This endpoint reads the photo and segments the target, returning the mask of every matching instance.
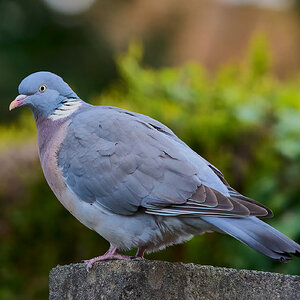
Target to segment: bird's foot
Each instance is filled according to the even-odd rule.
[[[144,257],[141,257],[134,256],[130,257],[132,259],[130,260],[136,261],[140,261],[144,260]]]
[[[134,258],[133,256],[133,259],[140,260],[144,259],[144,253],[146,249],[146,247],[142,247],[138,248],[137,252],[135,256]]]
[[[117,248],[111,245],[109,249],[104,255],[87,260],[82,261],[88,265],[86,265],[86,269],[89,273],[89,271],[95,263],[99,261],[114,260],[128,260],[132,258],[129,256],[124,255],[117,252]]]

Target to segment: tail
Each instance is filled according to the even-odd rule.
[[[284,261],[290,260],[291,258],[290,254],[300,256],[300,245],[289,238],[266,223],[255,217],[234,218],[220,217],[202,217],[203,220],[240,241],[257,251],[275,260]]]

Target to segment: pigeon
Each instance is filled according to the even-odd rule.
[[[88,271],[95,262],[113,259],[132,259],[118,251],[137,248],[136,259],[142,259],[145,253],[157,251],[169,246],[190,240],[193,236],[214,231],[228,234],[262,254],[275,260],[284,261],[291,259],[291,255],[300,256],[300,245],[260,219],[273,216],[272,211],[263,205],[241,194],[231,187],[218,169],[194,151],[167,127],[158,121],[144,115],[112,106],[95,106],[82,101],[61,77],[49,72],[36,72],[23,79],[18,88],[20,94],[10,105],[9,110],[22,106],[28,106],[32,112],[36,123],[39,157],[45,178],[57,198],[68,211],[88,228],[95,231],[111,244],[106,254],[85,261]]]

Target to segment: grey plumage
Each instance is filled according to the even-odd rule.
[[[221,231],[230,235],[259,252],[273,259],[281,261],[285,261],[291,258],[289,254],[293,254],[300,257],[300,249],[299,245],[274,228],[255,217],[239,218],[229,218],[203,217],[204,220],[220,229]]]
[[[58,162],[62,169],[67,183],[83,200],[91,203],[96,202],[115,213],[126,215],[134,214],[139,208],[144,208],[146,213],[158,215],[173,216],[183,215],[187,216],[206,215],[233,216],[266,216],[272,214],[269,210],[261,205],[237,193],[224,185],[220,171],[217,176],[215,169],[175,136],[172,132],[159,123],[153,126],[154,120],[150,118],[143,120],[143,116],[112,107],[101,107],[86,110],[74,116],[66,137],[58,154]]]
[[[289,260],[291,254],[300,255],[300,245],[290,239],[262,221],[257,217],[269,217],[273,214],[267,207],[242,195],[230,187],[220,171],[196,153],[175,135],[168,127],[149,117],[113,107],[93,106],[82,101],[60,77],[50,73],[42,72],[31,75],[22,82],[19,88],[21,93],[29,93],[20,96],[11,104],[11,108],[27,104],[32,110],[37,124],[39,151],[42,166],[46,179],[57,197],[68,210],[85,225],[99,233],[110,242],[111,247],[105,255],[88,261],[88,269],[95,261],[111,258],[125,258],[115,251],[121,249],[139,248],[137,256],[142,257],[144,251],[155,251],[170,245],[186,241],[196,234],[212,231],[227,233],[261,253],[276,260]],[[46,93],[33,92],[42,84],[49,87]]]

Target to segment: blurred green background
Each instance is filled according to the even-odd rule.
[[[84,100],[96,104],[117,106],[149,115],[168,125],[175,133],[195,150],[221,170],[231,185],[242,193],[263,203],[273,210],[275,217],[266,221],[299,243],[300,237],[300,18],[298,1],[240,1],[229,0],[199,1],[190,0],[190,5],[171,0],[93,1],[30,0],[26,1],[0,0],[0,253],[0,299],[46,299],[48,295],[48,271],[58,264],[67,264],[100,255],[106,251],[108,243],[99,236],[82,225],[63,208],[46,184],[38,161],[34,121],[28,109],[8,112],[8,106],[17,94],[17,87],[20,81],[31,72],[42,70],[52,71],[62,76]],[[300,275],[300,259],[295,259],[287,263],[274,262],[227,236],[214,233],[196,237],[187,243],[147,256],[147,258],[251,269]]]

